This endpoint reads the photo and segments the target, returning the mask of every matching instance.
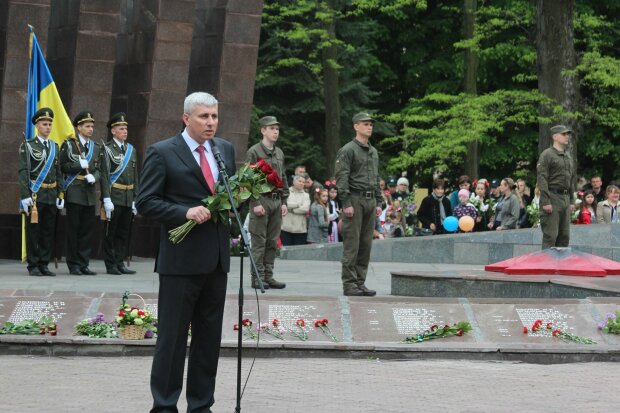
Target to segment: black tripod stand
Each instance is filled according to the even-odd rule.
[[[237,378],[236,401],[235,412],[241,412],[240,402],[241,400],[241,375],[242,353],[242,332],[243,328],[242,323],[244,299],[243,281],[244,271],[244,252],[249,244],[249,238],[243,226],[240,215],[236,207],[233,195],[229,183],[229,178],[227,174],[225,164],[218,148],[212,144],[213,153],[218,165],[219,173],[221,174],[222,180],[227,191],[231,206],[240,230],[241,239],[240,258],[240,276],[238,298],[238,335],[237,339],[238,343],[237,358]],[[253,255],[249,249],[247,253],[250,260],[251,269],[258,275],[256,264]],[[265,293],[264,286],[260,276],[256,276],[261,293]]]

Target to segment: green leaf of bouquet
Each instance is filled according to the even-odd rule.
[[[252,193],[253,192],[249,191],[245,190],[247,191],[241,191],[239,194],[239,198],[241,201],[245,201],[249,199],[251,197]]]
[[[273,187],[271,185],[264,183],[266,184],[261,184],[259,189],[261,193],[267,193],[272,191]]]

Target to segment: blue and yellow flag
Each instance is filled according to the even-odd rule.
[[[53,126],[49,137],[60,145],[66,138],[74,136],[74,129],[71,121],[65,109],[36,37],[33,31],[33,27],[29,25],[30,33],[30,56],[28,86],[28,95],[26,119],[26,140],[32,140],[36,135],[36,131],[31,121],[33,115],[40,108],[47,107],[53,110],[54,114]]]

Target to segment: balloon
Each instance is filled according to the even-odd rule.
[[[443,225],[444,229],[449,232],[455,232],[458,227],[458,222],[457,218],[453,216],[450,216],[444,219]]]
[[[472,231],[473,228],[475,223],[473,218],[470,216],[465,215],[460,218],[458,224],[459,228],[464,232],[468,232]]]

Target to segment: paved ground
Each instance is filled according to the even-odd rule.
[[[394,413],[423,411],[469,412],[616,412],[620,397],[614,385],[620,381],[620,371],[615,364],[597,363],[545,365],[465,361],[401,361],[322,359],[258,359],[241,404],[242,412],[263,413],[305,413],[310,412],[337,413]],[[61,412],[66,413],[87,411],[91,413],[146,412],[150,406],[148,382],[151,358],[40,358],[5,356],[0,359],[2,370],[0,377],[0,404],[3,412]],[[234,359],[223,358],[220,363],[214,412],[234,412],[236,370]],[[183,399],[179,404],[180,411],[184,411],[186,405]]]
[[[263,358],[257,360],[242,403],[242,412],[296,412],[406,412],[431,409],[453,412],[610,412],[616,410],[620,397],[614,386],[620,379],[620,370],[616,363],[584,363],[545,365],[487,361],[431,360],[403,361],[302,358]],[[148,383],[151,358],[40,357],[4,356],[0,358],[0,411],[13,413],[44,412],[146,412],[151,404]],[[24,265],[13,261],[0,261],[0,289],[35,289],[65,291],[115,291],[156,292],[158,285],[151,260],[140,260],[131,265],[140,272],[133,276],[99,275],[95,277],[74,277],[62,266],[57,277],[28,277]],[[277,278],[288,283],[286,290],[267,292],[274,295],[302,294],[330,296],[340,296],[339,262],[278,261]],[[389,270],[450,270],[481,269],[477,266],[422,264],[376,263],[371,265],[367,286],[377,289],[380,295],[388,295],[390,288]],[[235,403],[236,359],[223,357],[220,365],[214,412],[233,412]],[[237,292],[239,261],[234,259],[229,284],[229,293]],[[251,351],[247,351],[244,363],[244,380],[251,362]],[[92,269],[103,271],[103,262],[93,262]],[[178,404],[182,412],[186,405],[183,400]]]

